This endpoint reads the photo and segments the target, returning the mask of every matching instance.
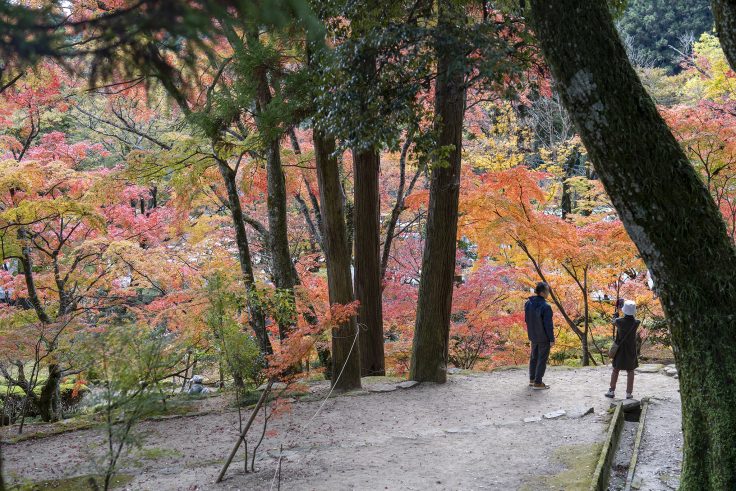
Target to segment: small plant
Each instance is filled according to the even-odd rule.
[[[84,338],[84,353],[89,359],[89,364],[95,366],[101,388],[97,395],[97,406],[103,417],[103,425],[105,436],[105,453],[97,462],[102,485],[90,477],[89,484],[94,489],[110,489],[122,457],[133,447],[140,446],[141,442],[133,430],[137,422],[156,411],[161,403],[161,394],[157,387],[160,381],[170,377],[169,371],[181,358],[181,353],[176,349],[173,336],[163,328],[149,329],[136,325],[121,324],[108,327],[103,331],[91,333]]]

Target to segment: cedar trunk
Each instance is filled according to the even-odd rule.
[[[531,0],[533,24],[565,105],[576,125],[598,173],[627,230],[649,268],[670,325],[673,346],[680,376],[684,438],[684,458],[680,489],[736,489],[736,277],[736,253],[720,214],[702,182],[661,117],[630,64],[616,31],[606,2],[585,0]]]
[[[430,194],[418,300],[417,312],[410,370],[411,380],[445,383],[446,374],[450,320],[454,282],[461,159],[462,133],[465,104],[465,92],[462,57],[464,53],[455,49],[444,44],[438,55],[438,72],[435,90],[435,116],[439,127],[437,149],[450,149],[440,161],[435,162],[431,173]],[[453,22],[444,18],[452,8],[452,1],[440,3],[440,26],[445,22]],[[453,32],[450,26],[442,32]]]
[[[316,128],[313,134],[323,227],[323,239],[327,266],[329,298],[330,303],[345,305],[354,301],[350,267],[350,250],[348,246],[345,218],[338,166],[338,161],[334,154],[336,149],[334,139],[325,135]],[[348,322],[332,329],[332,386],[340,391],[361,388],[360,371],[360,345],[354,339],[358,333],[355,317]]]
[[[254,331],[262,353],[270,355],[273,351],[265,326],[265,315],[255,295],[255,282],[249,246],[242,209],[236,183],[236,172],[224,161],[218,159],[218,168],[225,184],[228,200],[228,206],[230,210],[236,235],[236,243],[238,250],[239,263],[246,287],[247,292],[251,326]]]
[[[363,376],[385,375],[382,306],[380,251],[380,203],[379,182],[380,160],[379,153],[373,150],[354,152],[354,195],[355,229],[355,255],[354,259],[355,273],[355,297],[360,303],[358,318],[360,334],[361,372]]]

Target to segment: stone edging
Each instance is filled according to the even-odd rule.
[[[591,491],[606,491],[607,489],[611,466],[619,441],[623,427],[624,419],[622,405],[620,401],[616,406],[609,427],[593,477],[590,488]]]
[[[632,456],[629,467],[624,491],[631,491],[636,468],[641,441],[643,434],[646,419],[646,415],[649,402],[645,400],[642,403],[640,418],[635,438]]]

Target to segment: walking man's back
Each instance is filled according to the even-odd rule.
[[[531,353],[529,367],[529,387],[539,390],[550,388],[543,381],[550,350],[554,342],[554,333],[551,306],[545,301],[551,291],[546,283],[541,282],[536,285],[534,296],[530,297],[525,304],[525,319],[528,335],[531,345]]]

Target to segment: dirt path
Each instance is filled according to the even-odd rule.
[[[232,466],[224,483],[215,486],[214,479],[237,434],[237,412],[229,411],[201,416],[141,423],[138,427],[144,448],[127,459],[122,472],[135,476],[127,488],[141,490],[269,489],[277,466],[279,444],[284,444],[280,489],[318,490],[385,489],[482,489],[503,490],[578,489],[592,471],[598,443],[604,438],[609,401],[602,396],[607,386],[608,369],[552,369],[545,380],[553,386],[550,391],[531,391],[527,386],[526,372],[521,369],[489,373],[452,375],[446,386],[426,385],[386,392],[369,392],[330,399],[308,428],[302,429],[321,402],[295,402],[291,411],[270,424],[276,434],[267,436],[256,461],[257,474],[242,474],[242,460]],[[90,457],[101,453],[102,440],[95,430],[86,430],[5,446],[6,474],[17,482],[30,479],[37,481],[93,473]],[[637,376],[636,395],[657,397],[661,400],[678,401],[677,381],[662,374],[641,374]],[[533,418],[563,408],[569,415],[554,419],[524,422],[524,418]],[[573,418],[574,409],[594,407],[594,414]],[[315,398],[326,391],[325,385],[315,387]]]
[[[633,482],[634,487],[642,491],[661,491],[678,489],[682,456],[683,437],[680,426],[681,422],[681,407],[679,397],[656,396],[650,400],[639,456],[640,462],[637,467]]]

